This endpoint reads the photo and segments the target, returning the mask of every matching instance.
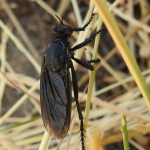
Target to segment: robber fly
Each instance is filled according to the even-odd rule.
[[[85,149],[84,142],[84,136],[83,117],[80,108],[78,100],[78,87],[77,82],[76,73],[73,66],[72,59],[84,67],[92,71],[95,68],[90,63],[97,63],[101,61],[99,59],[87,61],[80,60],[74,57],[74,53],[77,49],[81,48],[91,42],[94,37],[102,31],[100,30],[92,36],[88,38],[83,42],[71,48],[68,38],[75,31],[84,31],[92,19],[95,14],[92,14],[90,20],[81,28],[72,28],[71,26],[63,24],[63,19],[61,19],[56,15],[60,22],[60,25],[53,25],[52,32],[58,36],[53,42],[49,43],[47,48],[43,56],[41,72],[40,85],[40,95],[41,111],[44,125],[48,133],[53,137],[59,139],[63,139],[66,135],[68,131],[70,125],[71,115],[72,98],[71,91],[72,83],[73,85],[74,97],[75,99],[79,117],[80,121],[81,141],[83,150]],[[69,69],[71,69],[72,82],[71,82]]]

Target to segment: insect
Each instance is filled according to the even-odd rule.
[[[47,48],[44,54],[42,62],[40,82],[40,94],[41,112],[45,128],[50,135],[58,139],[63,139],[66,135],[68,131],[70,125],[71,115],[71,107],[72,101],[71,88],[71,84],[73,84],[74,97],[76,102],[77,109],[80,121],[81,141],[83,150],[85,149],[84,142],[84,135],[83,118],[78,100],[78,88],[76,74],[71,59],[72,59],[84,67],[92,71],[95,68],[90,63],[97,63],[101,61],[99,59],[95,60],[87,61],[80,60],[74,57],[74,51],[84,46],[90,42],[95,36],[101,32],[101,29],[92,36],[88,38],[83,42],[71,48],[68,38],[74,31],[84,31],[92,19],[95,14],[92,14],[90,20],[81,28],[73,28],[70,26],[63,24],[63,19],[61,20],[56,14],[56,16],[60,21],[60,25],[54,25],[52,32],[58,36],[53,42],[49,43]],[[72,81],[71,83],[69,68],[71,69]]]

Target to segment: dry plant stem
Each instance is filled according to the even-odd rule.
[[[26,33],[23,29],[17,18],[14,14],[12,10],[10,9],[9,5],[8,5],[6,0],[0,0],[0,2],[4,9],[8,15],[10,19],[11,20],[18,31],[18,32],[24,41],[31,52],[36,59],[37,60],[39,59],[39,55],[36,49],[32,43],[31,42],[31,41]]]
[[[139,114],[137,113],[131,112],[131,111],[120,107],[115,105],[108,102],[106,102],[96,97],[92,97],[92,103],[96,104],[96,105],[110,109],[119,114],[123,112],[125,112],[123,113],[127,116],[133,117],[131,118],[141,120],[148,122],[150,121],[150,118],[148,116]],[[84,94],[83,99],[87,99],[87,94]],[[81,93],[79,93],[79,96],[81,96]]]
[[[41,133],[43,133],[44,132],[43,123],[41,119],[40,118],[41,123],[39,124],[39,119],[36,123],[40,125],[42,126],[37,127],[33,130],[32,126],[33,128],[33,126],[32,124],[29,128],[28,126],[28,130],[27,128],[24,132],[21,132],[17,135],[14,137],[12,137],[13,142],[14,141],[17,141],[29,138],[30,137],[35,137],[33,136],[37,137],[35,136],[40,135],[40,137],[41,137],[39,141],[41,141],[42,137]],[[34,126],[36,126],[35,124]]]
[[[112,3],[114,4],[111,4],[110,8],[109,6],[109,11],[111,11],[123,0],[117,0]]]
[[[144,97],[148,107],[150,110],[150,93],[148,88],[143,77],[137,64],[134,57],[133,56],[126,43],[120,31],[117,26],[116,22],[112,15],[111,15],[107,9],[107,8],[104,2],[102,1],[93,0],[93,1],[98,9],[99,12],[102,17],[103,20],[114,41],[116,44],[129,69],[135,80],[143,96]]]
[[[1,53],[0,57],[1,61],[1,68],[0,68],[5,74],[5,70],[6,56],[6,44],[9,38],[8,37],[6,33],[4,32],[3,31],[1,36],[2,38],[2,43],[0,45]],[[0,84],[0,92],[1,90],[0,95],[0,110],[1,110],[1,106],[2,100],[4,94],[6,83],[5,79],[2,75],[0,81],[1,81]],[[1,111],[0,112],[0,117],[1,115]]]
[[[123,140],[124,150],[129,150],[130,148],[129,149],[128,136],[127,125],[126,118],[124,114],[122,114],[121,123],[121,129],[123,136]]]
[[[8,81],[12,86],[13,87],[18,90],[25,94],[27,94],[33,104],[39,113],[40,114],[41,113],[41,109],[40,108],[39,103],[37,103],[36,99],[31,95],[26,92],[28,92],[27,88],[22,89],[13,83],[0,69],[0,73],[4,75],[3,76],[7,79],[5,80],[9,80]]]
[[[129,39],[129,37],[134,36],[134,34],[138,32],[139,29],[140,31],[140,27],[136,27],[138,26],[134,27],[130,33],[126,35],[125,39]],[[145,16],[143,16],[140,20],[141,22],[146,23],[150,20],[150,14],[149,13],[150,11],[146,13]]]
[[[86,133],[88,121],[90,108],[92,93],[93,86],[95,77],[95,70],[91,72],[89,82],[88,95],[85,109],[85,113],[84,126],[84,137],[86,137]],[[97,35],[95,40],[94,49],[93,53],[92,60],[95,60],[96,58],[97,53],[98,49],[99,42],[100,38],[100,35],[101,34]],[[99,16],[98,23],[97,31],[101,29],[102,23],[102,21],[100,17]]]
[[[59,150],[59,148],[62,142],[63,142],[63,138],[62,141],[61,139],[57,146],[56,150]]]
[[[3,63],[3,61],[5,57],[3,54],[3,48],[6,46],[3,46],[2,45],[6,45],[5,44],[6,42],[9,37],[8,36],[5,32],[2,33],[6,36],[2,37],[3,42],[2,40],[2,44],[1,46],[3,47],[1,49],[0,57],[1,55],[2,59],[1,57],[2,63],[2,67],[4,64],[8,70],[9,71],[13,74],[16,75],[16,74],[7,61],[5,59],[5,63]],[[14,79],[10,78],[10,75],[7,79],[7,75],[3,73],[5,72],[4,71],[0,73],[2,73],[4,74],[4,77],[3,74],[1,77],[0,75],[0,80],[2,80],[1,85],[3,82],[7,82],[6,83],[14,88],[16,87],[14,86],[12,86]],[[41,112],[40,109],[39,104],[33,99],[31,99],[31,101],[38,111],[39,113]],[[24,91],[23,93],[27,92],[29,90],[21,83],[23,82],[19,83],[19,85]],[[33,92],[32,97],[33,95],[35,99],[38,99],[39,97],[39,95],[38,97],[36,93],[36,96]],[[30,81],[31,84],[30,86],[36,83],[36,79],[34,83],[32,82],[31,82],[32,81],[28,79],[26,80]],[[0,93],[2,97],[3,93],[3,88],[1,88],[0,87],[1,91]],[[15,79],[19,79],[18,77],[14,77]],[[25,80],[26,77],[25,77],[21,80]],[[20,89],[19,87],[17,88],[16,86],[17,90]],[[5,79],[5,76],[7,80],[3,80]],[[2,69],[1,71],[3,70],[3,66]],[[7,35],[7,39],[6,37]]]
[[[43,1],[41,0],[36,0],[34,1],[38,4],[50,14],[51,14],[54,19],[56,19],[56,20],[59,24],[59,20],[56,18],[55,14],[59,16],[59,14],[58,14],[49,6]],[[75,31],[72,35],[74,38],[77,38],[77,35]],[[67,23],[64,19],[63,22],[64,24],[68,24]]]
[[[134,5],[133,7],[133,1],[132,0],[128,0],[128,6],[127,4],[128,8],[128,15],[132,17],[133,17],[133,12],[134,14],[133,9]],[[134,56],[135,56],[135,46],[134,41],[131,37],[128,41],[129,45],[130,48]],[[128,30],[129,34],[131,30],[132,32],[133,25],[132,27],[132,23],[128,22]]]
[[[128,34],[126,35],[131,35],[131,34],[133,30],[132,30],[129,32],[128,33],[128,28],[123,25],[123,23],[121,23],[118,19],[118,25],[123,34],[129,33]],[[137,46],[141,47],[143,44],[142,40],[140,39],[141,38],[136,35],[135,34],[132,38],[133,41],[134,39],[134,43],[138,45]],[[126,37],[126,36],[125,35],[125,37]],[[129,39],[130,39],[130,38],[129,37]]]
[[[15,73],[15,72],[7,61],[6,62],[6,68],[7,68],[9,72],[11,72]]]
[[[70,5],[70,0],[61,0],[59,4],[59,6],[57,10],[57,14],[60,14],[58,15],[63,16],[66,10],[67,10]],[[65,5],[64,6],[64,4],[65,4]],[[63,6],[63,7],[62,8],[62,6]]]
[[[27,121],[32,118],[28,117],[24,118],[20,117],[12,117],[7,119],[6,118],[5,122],[15,122],[19,123]],[[0,126],[0,130],[2,130],[3,126]]]
[[[145,14],[146,11],[150,11],[150,7],[148,6],[150,6],[148,1],[146,0],[142,0],[144,1],[139,1],[139,2],[141,9],[141,13],[142,17],[144,13]]]
[[[1,150],[4,148],[8,150],[25,150],[20,147],[15,145],[14,142],[8,141],[4,141],[0,143],[4,146],[3,147],[2,149],[0,147],[0,150]]]
[[[36,0],[34,1],[38,4],[50,14],[51,14],[54,19],[56,19],[56,20],[59,24],[59,20],[57,19],[56,18],[55,14],[58,15],[60,14],[58,14],[49,6],[43,1],[41,0]],[[64,20],[63,22],[66,24],[66,22]]]
[[[121,18],[131,23],[135,26],[137,26],[146,31],[150,33],[150,27],[148,25],[144,24],[137,20],[133,18],[126,14],[125,14],[120,10],[116,8],[115,7],[112,11]],[[107,2],[108,6],[110,6],[110,4],[111,3]],[[92,1],[96,1],[98,0],[94,0]]]
[[[103,66],[104,66],[107,71],[118,81],[122,81],[123,80],[120,76],[108,63],[98,54],[98,56],[97,54],[98,58],[100,58],[102,65]],[[127,90],[130,90],[130,87],[126,84],[121,85]]]
[[[23,84],[23,83],[26,79],[29,84],[30,81],[30,87],[36,83],[37,81],[35,78],[33,83],[30,78],[28,78],[25,76],[24,75],[21,81],[24,81],[19,83],[20,80],[18,82],[18,78],[19,79],[21,75],[19,73],[18,77],[17,75],[13,69],[6,60],[5,63],[5,65],[8,70],[9,72],[10,70],[12,77],[14,74],[14,78],[11,78],[9,73],[9,77],[5,72],[4,76],[1,76],[0,77],[1,81],[3,77],[5,78],[5,76],[7,80],[3,80],[6,81],[7,84],[14,88],[15,88],[15,86],[12,85],[14,85],[13,82],[16,82],[18,83],[19,86],[18,85],[16,88],[17,90],[20,89],[19,87],[20,86],[23,91],[25,91],[22,93],[27,93],[28,89]],[[36,99],[38,100],[39,99],[39,95],[38,95],[34,92],[33,94],[32,92],[32,97],[33,97],[35,98],[33,99],[31,97],[31,101],[39,113],[41,112],[41,110],[39,104],[39,102],[38,104],[36,100],[33,100]],[[2,94],[2,92],[1,92],[0,94]],[[28,83],[27,85],[29,86]],[[1,52],[0,54],[1,56]],[[2,71],[1,73],[3,73]],[[2,91],[2,89],[0,90]],[[33,78],[32,79],[33,81]],[[15,78],[15,81],[14,80]]]
[[[29,97],[34,99],[31,95],[27,94],[24,90],[15,85],[4,73],[0,70],[0,72],[3,76],[3,78],[4,76],[6,80],[8,80],[13,87],[19,90],[23,93],[28,95]]]
[[[75,134],[71,136],[70,147],[69,145],[69,150],[78,150],[79,144],[76,143],[79,143],[80,139],[79,141],[79,135],[77,134]],[[68,142],[68,140],[63,140],[63,142],[62,142],[60,147],[59,150],[66,150],[66,146]],[[54,147],[49,150],[56,150],[56,147]],[[51,141],[52,144],[58,144],[55,142]],[[79,132],[78,128],[77,130],[76,128],[76,133]]]
[[[45,132],[40,145],[39,150],[46,150],[47,146],[49,142],[50,136],[45,129]]]
[[[94,124],[88,133],[87,131],[87,145],[86,150],[100,150],[101,148],[101,144],[103,137],[103,133],[101,131],[100,126],[95,125]]]
[[[77,109],[75,109],[75,110],[72,116],[73,116],[71,120],[70,130],[69,137],[66,148],[66,150],[68,150],[71,138],[71,137],[73,130],[75,120],[77,116]]]
[[[5,73],[5,75],[8,79],[14,83],[16,83],[20,86],[18,87],[21,87],[24,91],[25,87],[27,91],[27,88],[24,86],[23,85],[29,86],[30,87],[34,84],[35,84],[37,80],[36,79],[29,76],[24,75],[22,74],[18,74],[12,70],[11,71],[8,67],[8,64],[10,68],[10,66],[6,60],[6,67],[10,73],[6,72],[8,73]],[[6,83],[7,81],[7,84],[11,86],[11,85],[7,79]],[[0,76],[0,81],[2,77],[3,76]],[[2,73],[2,70],[1,71]]]
[[[11,133],[7,133],[5,136],[1,137],[0,141],[8,140],[8,139],[12,138],[17,135],[21,134],[21,132],[33,126],[34,125],[35,126],[38,122],[39,124],[39,120],[35,120],[34,122],[31,122],[22,126],[15,128]]]
[[[7,27],[0,19],[0,26],[9,36],[16,46],[29,60],[33,65],[35,69],[36,69],[39,74],[40,74],[40,70],[41,70],[39,65],[35,59],[33,57],[23,45],[17,38]]]
[[[135,147],[139,150],[147,150],[141,146],[137,143],[131,139],[128,141]]]
[[[106,92],[121,85],[128,82],[133,81],[134,77],[133,79],[133,76],[129,76],[131,77],[128,77],[124,79],[122,79],[122,80],[108,86],[98,91],[93,94],[95,96],[97,96]],[[142,75],[146,75],[150,73],[150,69],[145,71],[144,72],[143,70]]]
[[[79,7],[76,0],[71,0],[73,9],[74,9],[74,11],[77,21],[79,27],[81,27],[82,23],[82,20]]]
[[[4,116],[0,118],[0,125],[4,122],[6,118],[8,118],[11,114],[12,116],[12,112],[13,114],[15,110],[28,98],[28,95],[26,94],[20,98],[7,112],[3,115]],[[40,81],[37,81],[37,83],[31,87],[29,91],[28,90],[28,94],[30,94],[36,90],[40,83]]]
[[[19,146],[24,146],[25,147],[31,145],[31,144],[39,142],[38,143],[41,141],[42,137],[41,135],[37,135],[33,137],[29,137],[22,140],[16,141],[16,145]],[[38,149],[39,145],[38,147],[35,149]]]
[[[143,124],[139,123],[135,123],[135,124],[128,126],[128,130],[131,130],[138,131],[144,134],[148,134],[150,131],[150,123]]]
[[[103,138],[102,144],[103,146],[114,143],[118,142],[122,142],[123,138],[121,132],[120,134],[116,134],[111,136],[109,136],[105,138]],[[133,138],[139,135],[141,133],[137,132],[133,131],[135,132],[129,132],[128,135],[129,138]]]
[[[144,17],[145,17],[145,14],[150,14],[150,13],[147,12],[150,12],[150,6],[147,0],[144,0],[139,2],[141,10],[141,16]],[[149,35],[146,31],[141,31],[141,30],[138,32],[143,32],[144,35],[143,40],[145,43],[149,43],[150,40]],[[142,38],[142,37],[141,36],[141,38]]]

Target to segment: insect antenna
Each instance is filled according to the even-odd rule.
[[[61,25],[62,23],[63,25],[63,17],[61,21],[60,17],[55,14],[55,15],[59,20]]]
[[[62,23],[63,25],[64,16],[63,14],[62,19]]]

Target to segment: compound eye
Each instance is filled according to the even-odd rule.
[[[57,33],[59,32],[59,26],[55,25],[52,27],[52,33],[56,34]]]
[[[52,30],[56,30],[57,29],[57,25],[54,25],[52,28]]]

